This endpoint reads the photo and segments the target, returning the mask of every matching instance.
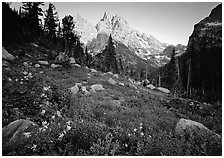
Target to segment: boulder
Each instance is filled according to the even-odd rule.
[[[39,68],[41,66],[38,64],[33,65],[36,67],[34,68]]]
[[[44,65],[49,65],[48,61],[38,61],[39,64]]]
[[[161,87],[157,87],[157,90],[161,91],[161,92],[169,94],[167,93],[171,93],[171,91],[165,88]]]
[[[51,64],[51,68],[56,68],[63,67],[61,65],[57,64]]]
[[[111,72],[107,72],[107,74],[112,75],[114,74]]]
[[[8,53],[8,52],[3,46],[2,49],[2,59],[5,60],[14,60],[15,58],[12,54]]]
[[[56,58],[55,59],[56,62],[61,62],[59,63],[64,62],[70,61],[69,57],[68,56],[65,52],[60,52]]]
[[[78,64],[74,64],[75,67],[80,68],[82,66]]]
[[[104,90],[103,86],[100,84],[94,84],[96,85],[91,85],[91,89],[94,91],[99,91]]]
[[[119,78],[118,74],[116,74],[112,75],[116,78]]]
[[[76,62],[74,58],[72,57],[68,58],[70,59],[70,64],[76,64]]]
[[[79,88],[76,84],[76,86],[70,88],[71,91],[73,95],[75,95],[79,92]]]
[[[146,86],[148,87],[147,88],[151,89],[155,89],[156,87],[154,85],[150,84]]]
[[[14,120],[16,121],[12,122],[8,125],[2,129],[2,134],[3,150],[11,150],[12,148],[16,148],[19,144],[23,142],[24,139],[28,138],[31,134],[32,130],[39,126],[33,122],[28,120],[20,119],[18,120]]]
[[[116,80],[115,82],[111,77],[108,81],[111,85],[115,85],[116,84]]]
[[[124,86],[124,83],[119,83],[120,86]]]
[[[193,131],[198,132],[203,132],[203,131],[213,135],[218,138],[221,138],[221,136],[214,132],[210,130],[202,124],[198,122],[194,121],[181,118],[177,124],[175,128],[175,130],[176,134],[180,135],[184,135],[187,132]]]
[[[93,73],[97,73],[97,70],[93,69],[91,69],[89,70]]]

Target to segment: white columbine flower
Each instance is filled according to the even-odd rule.
[[[52,115],[52,119],[55,119],[55,115]]]
[[[138,131],[136,130],[138,129],[134,128],[134,132]]]
[[[24,136],[28,138],[31,136],[31,132],[27,132],[23,133]]]
[[[46,111],[44,109],[43,111],[42,109],[41,114],[44,115]]]

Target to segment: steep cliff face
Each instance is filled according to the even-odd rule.
[[[189,84],[191,88],[196,90],[204,95],[212,95],[218,99],[221,97],[222,73],[222,3],[215,8],[211,12],[209,16],[202,20],[194,26],[194,30],[192,34],[189,38],[189,42],[188,43],[186,52],[182,60],[182,72],[181,70],[184,85],[187,86],[188,78],[190,79]],[[191,70],[190,73],[186,68]],[[191,66],[189,69],[189,65]]]

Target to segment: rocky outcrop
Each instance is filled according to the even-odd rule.
[[[196,89],[200,93],[206,94],[207,98],[206,99],[212,98],[218,100],[216,99],[221,99],[222,71],[222,4],[220,4],[212,10],[209,16],[202,20],[194,26],[194,30],[192,34],[189,39],[186,52],[180,59],[179,63],[181,63],[180,67],[182,80],[185,87],[187,86],[187,82],[186,78],[190,73],[190,87]],[[190,69],[192,70],[189,74],[188,71]],[[216,94],[215,98],[214,98],[214,94]],[[190,68],[189,67],[190,64]]]
[[[11,54],[3,47],[2,48],[2,59],[7,60],[13,60],[16,58]]]

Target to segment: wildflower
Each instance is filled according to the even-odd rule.
[[[29,73],[25,71],[24,73],[23,71],[23,75],[27,75]]]
[[[67,126],[67,128],[66,128],[68,131],[71,130],[71,126]]]
[[[50,118],[55,119],[55,115],[51,115],[53,116]]]
[[[43,87],[44,92],[45,91],[48,91],[50,88],[50,86],[46,87]]]
[[[44,121],[43,120],[42,125],[46,127],[48,123],[46,122],[48,121]]]
[[[57,111],[56,113],[58,117],[62,117],[61,113],[59,112],[61,111]]]
[[[67,122],[65,123],[69,125],[73,122],[69,121]]]
[[[129,136],[131,136],[130,132],[128,135]]]
[[[36,149],[37,145],[36,144],[32,144],[34,145],[30,148],[34,150],[33,151]]]
[[[24,135],[24,136],[28,138],[32,135],[31,134],[30,132],[26,132],[22,134]]]
[[[125,143],[125,147],[128,147],[128,145],[129,144]]]
[[[16,77],[15,81],[17,82],[18,80]]]
[[[46,111],[44,109],[43,111],[42,109],[41,114],[44,115]]]
[[[9,80],[7,81],[12,82],[12,79],[10,78],[7,79]]]
[[[143,132],[139,133],[142,135],[140,136],[144,136],[144,133]]]
[[[21,84],[23,84],[22,80],[20,83]]]
[[[138,129],[134,128],[134,132],[138,131],[136,130]]]
[[[61,139],[64,135],[64,133],[61,133],[58,138],[59,139]]]

